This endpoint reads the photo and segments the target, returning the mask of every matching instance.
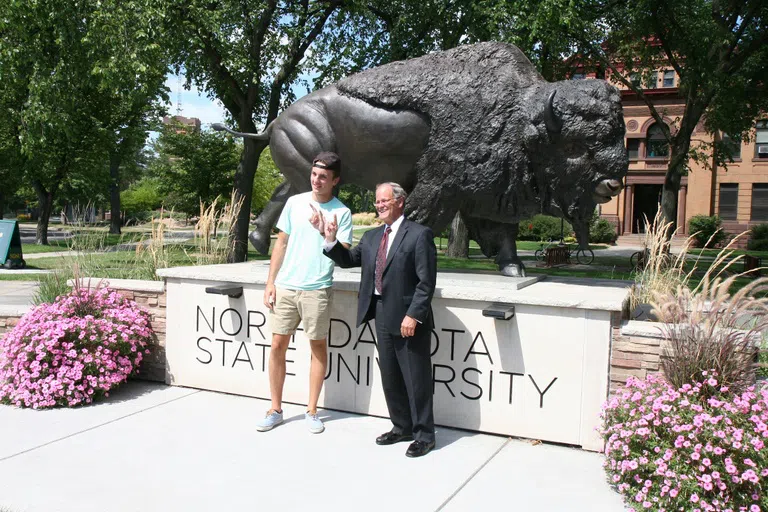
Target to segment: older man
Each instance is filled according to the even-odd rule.
[[[386,400],[393,428],[376,439],[378,445],[387,445],[413,439],[405,455],[417,458],[426,454],[435,447],[435,435],[433,409],[432,368],[430,352],[431,330],[434,325],[430,306],[435,287],[436,275],[436,252],[432,230],[403,218],[406,194],[402,187],[394,182],[377,185],[375,206],[383,226],[366,232],[356,247],[349,249],[335,239],[338,228],[335,218],[327,222],[321,218],[316,226],[324,233],[326,242],[324,253],[343,268],[362,267],[357,319],[358,326],[375,317],[381,375]]]

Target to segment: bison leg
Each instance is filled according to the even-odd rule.
[[[249,239],[254,248],[263,255],[268,255],[271,241],[271,232],[278,219],[283,208],[288,198],[296,193],[294,187],[287,181],[283,181],[275,190],[266,206],[256,220],[255,229],[249,234]]]
[[[507,224],[507,228],[502,235],[500,250],[494,261],[498,264],[500,272],[504,275],[512,277],[525,277],[525,268],[523,263],[517,253],[516,244],[516,240],[518,232],[519,223]]]
[[[483,253],[488,257],[494,257],[500,271],[504,275],[512,277],[525,277],[525,266],[517,254],[516,239],[518,232],[518,224],[503,223],[482,219],[468,217],[466,212],[461,212],[465,215],[465,219],[471,238],[478,242]]]

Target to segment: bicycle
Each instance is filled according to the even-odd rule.
[[[583,249],[579,248],[575,251],[576,259],[579,264],[586,265],[591,265],[595,258],[594,251],[590,248]]]
[[[637,251],[631,254],[630,259],[630,268],[633,270],[638,271],[642,270],[645,266],[645,262],[647,255],[648,250],[646,248],[645,250]]]
[[[554,246],[559,245],[551,239],[546,242],[541,242],[540,248],[534,251],[534,257],[536,261],[543,261],[546,253],[546,250]]]
[[[580,248],[573,249],[570,244],[566,244],[561,241],[555,242],[550,239],[547,243],[542,242],[540,249],[536,250],[534,253],[534,257],[536,261],[543,261],[546,257],[547,252],[550,248],[557,247],[566,247],[566,263],[571,264],[571,260],[575,257],[576,263],[584,265],[590,265],[593,263],[595,256],[593,251],[589,248],[584,249]]]

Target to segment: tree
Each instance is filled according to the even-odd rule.
[[[273,160],[271,154],[270,149],[266,148],[261,154],[256,174],[254,178],[252,202],[251,205],[251,211],[256,214],[260,213],[269,201],[274,190],[282,182],[282,175]]]
[[[40,215],[37,227],[37,243],[47,244],[47,229],[55,198],[65,180],[74,172],[84,175],[98,171],[96,152],[98,136],[93,114],[98,105],[86,100],[95,96],[96,88],[88,61],[89,50],[85,40],[91,8],[84,3],[63,3],[43,0],[39,2],[7,2],[0,4],[0,67],[3,71],[4,90],[12,99],[6,99],[18,169],[23,169],[25,179],[34,189],[38,199]]]
[[[677,201],[681,179],[689,170],[689,159],[702,159],[713,152],[716,164],[725,164],[728,158],[727,151],[720,143],[692,143],[692,133],[701,123],[711,134],[721,130],[733,136],[739,135],[746,140],[757,116],[768,108],[768,94],[765,89],[768,76],[768,3],[762,0],[739,0],[732,2],[704,0],[641,0],[630,2],[615,2],[607,0],[587,0],[573,4],[570,18],[582,20],[583,24],[569,27],[569,34],[579,45],[585,56],[602,65],[610,73],[610,79],[619,81],[632,90],[645,102],[669,145],[670,154],[662,196],[662,210],[667,221],[674,223],[676,219]],[[679,78],[679,92],[685,103],[685,112],[670,126],[663,121],[664,113],[632,78],[634,73],[645,74],[665,67],[673,67]]]
[[[103,107],[96,113],[102,133],[104,146],[108,155],[110,181],[109,185],[111,213],[110,233],[119,234],[121,226],[121,205],[120,201],[121,167],[127,158],[135,157],[137,152],[145,143],[150,126],[157,123],[163,111],[163,102],[168,99],[164,81],[168,69],[169,55],[160,42],[161,38],[160,25],[154,22],[161,14],[155,2],[143,0],[102,0],[94,12],[87,39],[94,45],[92,73],[98,80],[98,93]]]
[[[175,123],[164,127],[154,146],[157,156],[156,160],[150,164],[150,175],[159,177],[161,185],[161,193],[166,196],[165,206],[185,213],[190,216],[199,214],[200,202],[210,203],[217,197],[230,198],[233,180],[240,158],[242,147],[239,141],[218,132],[207,130],[187,130],[185,126]]]
[[[176,51],[178,65],[183,66],[188,82],[195,84],[222,103],[240,132],[257,132],[257,125],[265,125],[276,118],[281,108],[294,99],[290,87],[305,66],[304,59],[310,47],[324,28],[327,21],[341,5],[342,0],[288,2],[276,0],[222,0],[215,2],[204,0],[169,0],[163,18],[169,43]],[[254,179],[260,155],[267,145],[266,141],[245,138],[243,151],[234,179],[236,200],[242,200],[245,207],[241,208],[233,230],[234,238],[228,262],[244,261],[247,253],[247,240]]]
[[[156,34],[141,32],[150,3],[139,0],[128,2],[58,2],[42,0],[38,2],[7,2],[0,4],[0,68],[4,83],[0,91],[5,105],[16,172],[23,171],[24,179],[37,192],[40,214],[37,230],[37,243],[47,244],[47,230],[55,199],[62,189],[94,197],[93,187],[103,179],[108,155],[115,172],[123,155],[133,153],[143,144],[146,131],[146,116],[157,107],[153,100],[164,80],[165,66],[155,62],[160,47],[152,41]]]

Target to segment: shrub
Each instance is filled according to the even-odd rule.
[[[677,388],[665,382],[661,376],[650,374],[644,382],[631,376],[624,388],[604,406],[602,416],[604,423],[601,432],[605,442],[605,468],[611,482],[634,510],[736,511],[741,510],[767,510],[768,496],[762,490],[768,476],[768,451],[764,445],[768,436],[768,391],[757,392],[751,387],[739,394],[733,394],[718,382],[716,374],[704,370],[698,383]]]
[[[0,403],[36,408],[59,406],[74,406],[96,400],[126,380],[141,362],[152,333],[149,323],[149,313],[134,302],[106,289],[93,290],[77,287],[69,294],[59,297],[54,303],[39,305],[26,314],[19,322],[0,342]]]
[[[699,247],[707,247],[712,248],[724,242],[726,238],[726,233],[721,228],[722,222],[719,216],[712,216],[698,215],[691,218],[689,224],[689,228],[696,246]]]
[[[519,223],[517,240],[538,241],[538,239],[534,236],[533,231],[533,224],[532,219],[522,219]]]
[[[162,205],[163,198],[159,190],[159,185],[156,180],[150,179],[145,179],[133,185],[125,191],[121,192],[121,207],[126,219],[131,219],[142,222],[147,221],[151,216],[151,212]]]
[[[520,221],[519,228],[518,239],[526,240],[524,239],[539,241],[556,240],[560,240],[561,236],[561,219],[554,217],[543,215],[537,215],[530,219]],[[573,230],[571,226],[568,222],[563,222],[563,236],[567,236],[571,234]]]
[[[591,243],[602,243],[613,244],[617,238],[617,229],[609,221],[603,218],[598,218],[590,227],[589,237]]]
[[[768,250],[768,224],[764,223],[753,226],[750,230],[750,239],[748,243],[748,249],[752,250],[763,251]]]

